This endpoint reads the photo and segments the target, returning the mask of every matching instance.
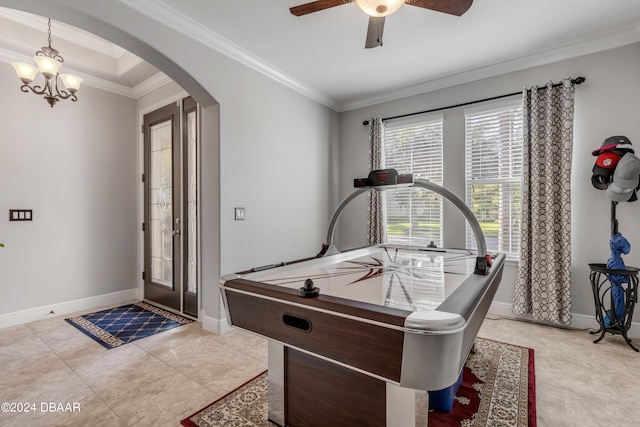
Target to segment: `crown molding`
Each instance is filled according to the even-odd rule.
[[[246,50],[227,39],[210,30],[198,22],[186,16],[179,11],[165,4],[151,0],[139,0],[128,3],[129,7],[160,22],[165,25],[178,31],[188,37],[197,40],[206,45],[232,59],[271,78],[303,95],[336,111],[340,111],[340,106],[338,102],[324,93],[289,75],[255,56]]]
[[[127,4],[132,8],[143,14],[151,17],[191,38],[198,40],[215,50],[257,71],[338,112],[344,112],[402,98],[512,72],[543,65],[622,46],[640,41],[640,22],[633,28],[589,40],[499,63],[436,78],[426,82],[421,82],[381,94],[342,103],[314,88],[281,71],[232,42],[166,4],[150,0],[138,0]]]
[[[148,94],[161,87],[174,81],[164,73],[160,72],[150,78],[137,85],[133,89],[133,94],[136,99]]]
[[[83,78],[83,85],[89,86],[98,89],[109,92],[129,98],[136,99],[133,89],[127,86],[118,84],[113,82],[90,75],[82,74]]]
[[[470,82],[573,58],[635,43],[640,42],[640,21],[631,29],[625,29],[619,32],[504,62],[448,75],[372,96],[341,103],[333,98],[279,70],[227,39],[221,36],[166,4],[150,0],[138,0],[128,4],[128,6],[182,33],[243,64],[313,100],[338,112],[349,111]],[[85,73],[74,72],[83,76],[85,85],[135,99],[145,95],[168,83],[172,80],[161,72],[132,88],[105,80]],[[9,63],[16,60],[30,62],[30,58],[0,47],[0,61]],[[23,13],[6,9],[0,15],[12,19],[19,19],[24,22]],[[36,16],[29,25],[35,28],[41,28],[45,18]],[[82,40],[83,45],[102,52],[104,48],[95,47],[87,35],[87,40]],[[62,28],[56,28],[56,34],[61,33]],[[73,39],[77,41],[78,37],[74,34]]]
[[[121,47],[88,32],[61,22],[52,19],[52,35],[54,39],[61,39],[87,48],[113,58],[118,59],[128,51]],[[12,9],[0,8],[0,16],[40,32],[46,35],[48,18],[33,14]],[[47,40],[44,38],[43,43]]]
[[[577,57],[595,53],[640,42],[640,22],[636,27],[613,34],[534,54],[492,65],[450,75],[387,92],[383,94],[365,98],[342,104],[339,112],[344,112],[404,98],[475,81],[500,75],[545,65]]]

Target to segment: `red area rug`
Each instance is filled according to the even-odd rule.
[[[535,378],[533,350],[509,344],[478,338],[475,343],[477,351],[469,356],[463,371],[463,381],[456,396],[452,411],[446,414],[430,411],[428,423],[429,427],[467,426],[491,426],[536,427],[535,390]],[[188,427],[218,427],[227,426],[270,427],[276,426],[267,420],[267,373],[266,371],[182,421],[182,425]]]
[[[455,398],[452,411],[448,413],[429,412],[429,425],[441,427],[458,426],[503,426],[536,427],[534,354],[532,349],[479,338],[476,341],[476,353],[470,355],[465,364],[462,383]]]

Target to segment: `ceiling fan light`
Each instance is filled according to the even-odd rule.
[[[21,62],[12,62],[11,64],[14,68],[19,79],[23,81],[23,83],[28,84],[35,79],[37,74],[38,70],[35,66],[25,63]]]
[[[391,14],[398,10],[405,2],[405,0],[355,0],[357,5],[362,11],[371,16],[376,17],[383,17]]]

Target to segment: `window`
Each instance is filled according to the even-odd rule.
[[[519,100],[483,108],[465,111],[466,135],[466,201],[478,219],[486,239],[488,251],[505,253],[509,259],[517,259],[520,248],[521,198],[521,186],[523,146],[522,104]],[[476,249],[476,242],[469,226],[467,224],[467,247]]]
[[[425,179],[442,186],[443,176],[443,115],[422,118],[417,124],[414,117],[413,122],[392,122],[385,125],[383,163],[385,168],[394,168],[400,173],[412,173],[415,179]],[[442,198],[437,194],[421,188],[382,192],[385,209],[385,223],[388,243],[421,246],[427,246],[432,242],[438,246],[442,246]]]

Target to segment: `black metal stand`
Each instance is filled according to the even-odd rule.
[[[616,207],[618,202],[612,201],[611,202],[611,234],[612,236],[617,233],[618,233],[618,222],[616,218]]]
[[[639,349],[633,346],[627,335],[632,323],[634,308],[637,301],[638,285],[638,273],[640,269],[626,266],[626,270],[612,270],[607,268],[605,264],[595,264],[589,264],[591,272],[590,279],[594,297],[596,318],[600,326],[599,330],[590,332],[592,334],[601,334],[593,343],[599,343],[604,337],[607,332],[614,334],[622,335],[629,346],[638,353]],[[622,284],[624,291],[625,300],[624,305],[624,311],[621,315],[615,312],[612,289],[614,286],[609,279],[611,275],[619,275],[628,277],[628,283]],[[609,325],[605,325],[605,320],[608,316],[609,321]]]

